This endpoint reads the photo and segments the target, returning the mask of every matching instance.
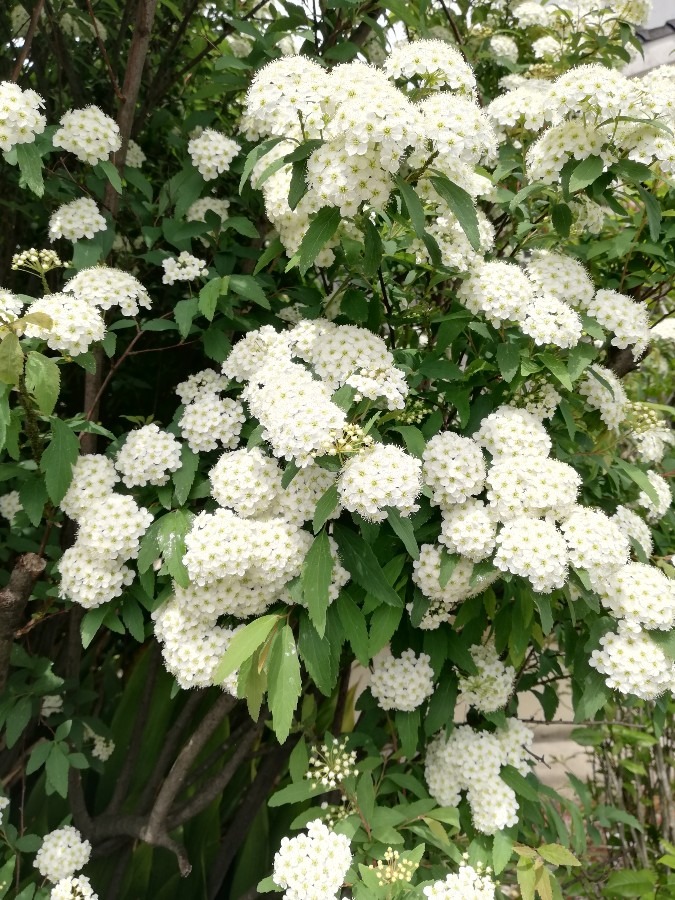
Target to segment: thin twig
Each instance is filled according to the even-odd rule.
[[[33,10],[22,48],[19,56],[12,72],[10,80],[16,82],[21,72],[22,67],[27,59],[30,52],[34,36],[36,32],[40,15],[41,15],[45,0],[37,0]]]
[[[86,0],[88,10],[97,42],[107,68],[111,84],[114,92],[116,96],[120,101],[124,102],[125,98],[121,92],[104,44],[99,32],[98,25],[98,21],[96,18],[92,7],[91,0]]]

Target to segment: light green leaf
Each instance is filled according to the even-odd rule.
[[[657,242],[659,239],[661,228],[661,220],[662,216],[660,203],[654,196],[654,195],[638,184],[637,189],[645,205],[649,229],[650,237],[652,241]]]
[[[174,308],[174,318],[178,328],[181,338],[186,339],[189,333],[194,319],[197,314],[199,301],[195,298],[188,298],[177,302]]]
[[[111,608],[109,603],[87,611],[82,619],[80,626],[80,630],[83,648],[87,648],[91,643]]]
[[[46,762],[46,770],[47,784],[57,793],[62,797],[66,799],[68,792],[68,772],[70,767],[68,759],[62,748],[62,744],[52,744],[51,750]]]
[[[22,177],[27,187],[38,197],[42,197],[44,193],[44,183],[42,173],[42,160],[38,150],[34,143],[28,143],[26,144],[19,144],[14,148],[17,155],[17,160]]]
[[[256,163],[275,146],[287,138],[281,137],[276,137],[266,140],[259,144],[250,151],[246,158],[239,185],[239,193],[241,193]]]
[[[38,526],[42,518],[44,507],[48,499],[46,486],[44,477],[39,473],[34,473],[22,483],[19,489],[19,496],[22,507],[33,526]]]
[[[180,508],[180,510],[174,510],[152,524],[157,525],[156,536],[157,547],[163,558],[167,571],[181,587],[187,588],[190,582],[188,574],[183,562],[183,558],[186,552],[185,543],[185,537],[191,526],[193,515],[189,512]]]
[[[538,853],[543,859],[552,864],[558,866],[580,866],[581,864],[577,858],[567,849],[559,844],[545,844],[536,848]]]
[[[493,842],[492,855],[492,865],[495,875],[499,875],[506,867],[512,856],[514,843],[513,838],[502,830],[496,832]]]
[[[457,563],[460,557],[456,554],[451,554],[444,546],[441,550],[441,558],[439,578],[439,585],[442,589],[447,585],[451,578]]]
[[[349,528],[336,524],[334,528],[334,537],[340,549],[341,561],[344,566],[350,573],[353,580],[378,600],[393,606],[402,606],[401,599],[388,582],[372,549],[362,538]]]
[[[603,172],[604,168],[604,164],[601,158],[597,156],[590,156],[578,163],[572,171],[569,183],[569,193],[572,194],[580,190],[593,183]]]
[[[304,275],[313,263],[319,253],[336,232],[341,220],[339,209],[332,207],[322,207],[315,216],[311,222],[301,242],[297,255],[300,273]]]
[[[659,504],[659,497],[654,487],[645,473],[636,466],[617,457],[614,461],[628,476],[637,486],[641,488],[654,503]]]
[[[263,644],[272,630],[283,617],[271,614],[254,620],[246,625],[234,634],[226,651],[215,671],[213,680],[215,684],[220,684],[231,674]]]
[[[137,642],[142,643],[145,639],[144,616],[136,600],[132,598],[127,598],[123,604],[121,612],[122,620],[128,631]]]
[[[45,481],[49,497],[55,505],[59,504],[63,498],[72,480],[73,468],[78,458],[80,446],[78,438],[67,424],[59,418],[51,418],[52,438],[42,455],[40,463],[40,467],[45,476]]]
[[[42,413],[51,416],[58,398],[60,387],[60,370],[57,364],[51,359],[35,351],[30,351],[27,355],[25,373],[26,385],[29,392],[33,394]]]
[[[24,696],[19,698],[7,716],[5,723],[5,740],[7,748],[12,748],[16,743],[26,727],[32,716],[32,701],[30,697]]]
[[[268,699],[272,717],[272,726],[279,742],[283,744],[289,735],[294,713],[301,693],[302,686],[299,661],[294,636],[290,625],[286,624],[275,636],[270,651],[268,669]]]
[[[7,893],[12,886],[14,873],[16,864],[16,856],[13,855],[0,869],[0,900],[5,897]]]
[[[212,321],[214,316],[218,300],[221,295],[224,278],[217,277],[207,282],[200,290],[198,301],[198,310],[206,317],[208,321]]]
[[[364,666],[368,666],[370,660],[368,632],[364,615],[351,597],[346,593],[342,593],[336,602],[339,618],[347,638],[359,662]]]
[[[569,351],[567,366],[572,382],[576,381],[583,373],[588,366],[598,355],[598,350],[590,343],[579,343]]]
[[[310,618],[319,635],[323,638],[326,622],[326,613],[329,602],[329,589],[332,577],[334,563],[326,530],[322,529],[315,538],[308,552],[304,562],[301,577],[303,597],[309,613]]]
[[[481,247],[477,213],[474,202],[469,194],[462,188],[452,182],[443,174],[431,176],[432,185],[448,206],[464,231],[469,242],[475,251],[480,251]]]
[[[13,385],[18,384],[22,374],[24,357],[18,337],[13,333],[9,333],[2,340],[0,344],[0,380],[6,384]]]
[[[122,194],[123,187],[120,175],[115,165],[110,160],[104,160],[99,162],[97,166],[102,172],[118,194]]]
[[[570,375],[564,363],[551,353],[546,352],[539,355],[542,363],[567,390],[572,391],[573,387]]]
[[[503,781],[514,790],[517,795],[533,802],[538,803],[540,799],[536,787],[529,782],[515,767],[508,765],[501,768],[500,774]]]

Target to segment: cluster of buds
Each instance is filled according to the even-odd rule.
[[[373,438],[367,435],[359,425],[352,423],[348,423],[340,432],[336,432],[334,442],[329,451],[330,453],[342,458],[358,452],[363,449],[370,447],[373,443]]]
[[[405,409],[397,416],[397,420],[400,424],[415,425],[423,421],[427,416],[429,411],[424,401],[415,397],[407,403]]]
[[[47,249],[39,250],[32,248],[12,256],[12,270],[21,270],[42,276],[47,272],[53,269],[61,267],[65,265],[60,259],[58,255],[55,251]]]
[[[379,886],[392,885],[400,882],[409,883],[417,867],[417,863],[401,857],[399,852],[389,847],[384,854],[384,858],[376,861],[369,867],[375,871]]]
[[[343,806],[330,804],[327,802],[323,802],[320,807],[322,814],[322,820],[329,828],[334,829],[338,822],[348,817],[353,811],[352,806],[348,804]]]
[[[316,789],[320,785],[329,791],[339,787],[348,776],[358,774],[355,767],[356,761],[356,752],[347,750],[347,738],[338,741],[329,737],[328,741],[316,748],[309,760],[309,769],[305,777],[311,781],[312,788]]]
[[[634,434],[641,434],[663,425],[664,418],[655,410],[645,403],[637,402],[629,402],[627,406],[627,412],[626,423],[630,431]]]

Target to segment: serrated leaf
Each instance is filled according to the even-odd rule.
[[[322,207],[312,220],[300,244],[297,254],[300,273],[304,275],[315,260],[317,256],[338,229],[341,219],[340,210],[334,207]]]
[[[246,157],[239,185],[239,193],[241,194],[244,186],[257,162],[275,146],[287,138],[281,137],[275,137],[264,141],[252,149]]]
[[[567,390],[572,391],[573,387],[569,372],[563,362],[551,353],[541,353],[539,357],[542,363]]]
[[[517,374],[520,367],[520,349],[517,344],[509,343],[504,343],[497,346],[497,361],[500,372],[505,382],[510,383]]]
[[[30,351],[26,358],[25,374],[26,386],[30,393],[34,396],[40,410],[44,415],[51,415],[58,399],[60,387],[60,370],[58,365],[51,359],[35,351]]]
[[[409,518],[402,517],[400,511],[393,507],[388,510],[387,519],[392,529],[400,539],[404,545],[409,555],[415,560],[419,559],[419,549],[414,532],[414,528]]]
[[[2,340],[0,344],[0,380],[6,384],[10,385],[14,385],[18,384],[23,372],[24,357],[18,337],[14,333],[10,332]]]
[[[49,497],[55,505],[60,504],[72,480],[74,466],[78,458],[80,446],[78,438],[67,424],[59,418],[51,418],[52,434],[51,441],[43,453],[40,462],[40,467],[44,474],[46,486]]]
[[[512,857],[514,843],[513,838],[504,831],[502,830],[496,832],[493,840],[492,857],[492,865],[495,875],[500,875]]]
[[[302,570],[301,578],[303,597],[309,613],[310,618],[319,635],[323,637],[326,623],[326,613],[329,602],[329,591],[334,565],[328,535],[323,528],[316,536],[306,556]]]
[[[370,621],[369,646],[369,654],[372,659],[391,640],[399,625],[402,617],[403,611],[401,607],[395,607],[382,604],[374,612]]]
[[[577,164],[571,172],[569,183],[569,193],[572,194],[586,187],[591,184],[602,175],[604,168],[603,160],[597,156],[591,155]]]
[[[284,251],[284,247],[279,238],[275,237],[265,249],[259,258],[253,271],[253,275],[255,276],[273,260],[280,256]]]
[[[345,592],[336,600],[336,608],[346,636],[358,661],[364,666],[368,666],[370,660],[368,632],[364,615],[353,600]]]
[[[338,505],[339,499],[337,484],[332,484],[321,497],[318,502],[313,517],[313,530],[316,535],[331,516]]]
[[[53,744],[45,765],[47,782],[57,794],[66,799],[68,792],[68,772],[70,767],[68,759],[66,755],[63,751],[60,744]]]
[[[617,457],[614,461],[628,476],[637,486],[641,488],[654,503],[658,505],[660,501],[656,490],[645,473],[636,466]]]
[[[568,356],[567,365],[568,371],[572,382],[576,381],[583,373],[588,366],[598,355],[598,351],[591,343],[580,343],[571,349]]]
[[[145,639],[144,616],[137,602],[134,599],[130,598],[125,601],[121,613],[122,620],[128,631],[137,642],[142,643]]]
[[[554,865],[558,866],[562,865],[567,866],[581,866],[580,861],[567,849],[559,844],[545,844],[538,847],[537,851],[544,860]]]
[[[272,718],[272,726],[279,743],[284,743],[289,735],[294,713],[301,694],[302,686],[299,661],[293,631],[287,623],[275,636],[270,651],[268,669],[268,700]]]
[[[394,179],[409,215],[414,231],[418,238],[424,242],[433,265],[440,265],[441,260],[439,247],[434,238],[425,229],[425,215],[422,203],[414,188],[400,176],[396,175]]]
[[[172,474],[172,479],[174,486],[174,492],[176,500],[179,506],[183,506],[186,502],[193,484],[199,463],[199,456],[189,448],[188,444],[183,444],[181,448],[181,467]]]
[[[177,302],[174,308],[174,318],[177,325],[179,333],[182,339],[187,338],[191,328],[194,319],[198,312],[199,302],[197,298],[188,298]]]
[[[30,698],[25,696],[19,698],[8,714],[5,721],[5,740],[7,748],[12,748],[16,743],[25,729],[32,716],[32,702]]]
[[[14,149],[17,156],[17,162],[23,179],[28,188],[38,197],[42,197],[44,193],[44,184],[42,172],[42,160],[39,152],[34,143],[17,144]]]
[[[123,188],[122,181],[119,173],[115,165],[110,160],[103,160],[98,163],[97,167],[101,170],[114,189],[118,194],[122,194]]]
[[[231,674],[263,644],[272,630],[282,617],[277,615],[270,614],[254,620],[246,625],[234,634],[223,657],[217,667],[215,671],[213,680],[215,684],[220,684]]]
[[[568,238],[570,234],[570,230],[573,222],[573,216],[570,207],[564,203],[558,203],[553,206],[551,212],[552,223],[557,233],[564,238]]]
[[[388,582],[378,561],[371,547],[358,535],[354,531],[336,523],[334,527],[333,535],[339,546],[342,565],[349,571],[355,583],[361,586],[370,594],[380,601],[393,606],[402,606],[402,600]]]
[[[253,276],[233,274],[229,276],[229,288],[235,293],[249,300],[266,309],[270,310],[270,303],[260,283]]]
[[[221,295],[223,280],[220,276],[210,280],[207,284],[202,287],[199,293],[198,304],[199,311],[206,317],[208,321],[212,321],[214,316],[218,300]]]
[[[32,525],[36,527],[39,525],[43,515],[44,507],[48,498],[44,477],[39,473],[34,473],[22,483],[19,489],[19,498],[23,509]]]
[[[469,194],[462,188],[452,182],[444,175],[431,175],[432,185],[449,207],[451,211],[458,221],[474,251],[480,251],[481,247],[477,213],[474,202]]]

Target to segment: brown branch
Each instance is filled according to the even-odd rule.
[[[176,857],[182,877],[187,876],[192,869],[184,847],[169,836],[167,832],[163,829],[158,830],[151,835],[148,831],[146,818],[135,815],[113,816],[102,816],[92,821],[91,835],[94,842],[99,843],[107,838],[125,836],[142,840],[154,846],[163,847],[170,850]]]
[[[631,347],[620,349],[612,347],[608,355],[607,367],[619,378],[623,378],[629,373],[638,369],[641,362],[649,352],[649,350],[642,356],[637,359],[633,356],[633,348]]]
[[[34,36],[36,32],[40,15],[41,15],[45,0],[37,0],[34,7],[21,51],[13,70],[10,79],[13,83],[17,81],[22,68],[28,57],[30,52]]]
[[[14,637],[36,581],[45,569],[46,561],[34,553],[26,553],[19,557],[14,565],[7,585],[0,592],[0,696],[4,691],[7,680]]]
[[[204,810],[230,782],[248,755],[251,748],[262,732],[264,725],[264,719],[262,715],[256,724],[247,723],[247,732],[225,764],[220,772],[207,782],[199,792],[173,814],[169,818],[168,827],[170,831],[178,827]]]
[[[169,772],[157,796],[149,816],[144,839],[151,843],[165,830],[165,824],[172,804],[182,787],[189,770],[212,735],[224,719],[235,706],[237,699],[223,692],[218,698],[184,745]]]
[[[119,86],[104,44],[99,32],[98,26],[98,22],[96,18],[92,7],[91,0],[86,0],[88,10],[97,42],[109,74],[109,78],[115,94],[118,99],[123,102],[125,98],[120,91]]]

